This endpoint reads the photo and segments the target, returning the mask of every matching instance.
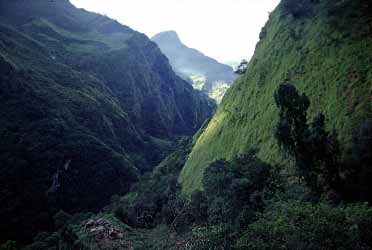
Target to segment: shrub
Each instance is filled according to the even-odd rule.
[[[334,207],[324,202],[317,204],[294,201],[292,202],[279,202],[269,208],[262,215],[259,220],[250,225],[238,242],[237,249],[241,250],[250,249],[346,249],[371,249],[372,229],[372,209],[365,205],[361,204],[351,205],[343,207]]]
[[[192,230],[192,234],[191,239],[187,242],[186,246],[186,250],[224,250],[231,249],[233,240],[232,242],[233,235],[231,235],[231,231],[227,225],[223,224],[218,225],[199,227],[194,227]]]
[[[268,186],[270,174],[269,166],[256,157],[257,150],[249,150],[247,153],[230,161],[219,160],[210,164],[206,170],[203,181],[204,195],[208,205],[207,213],[208,215],[208,222],[213,224],[228,223],[235,226],[238,231],[251,220],[253,219],[253,216],[249,216],[243,219],[241,214],[250,215],[254,215],[255,211],[259,211],[263,205],[263,200],[264,192],[268,190],[264,188]]]
[[[18,249],[17,246],[16,242],[14,241],[8,241],[2,244],[0,244],[0,250],[14,250]]]

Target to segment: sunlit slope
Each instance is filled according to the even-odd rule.
[[[351,138],[352,130],[362,121],[371,116],[372,60],[372,36],[371,5],[365,0],[330,1],[290,1],[286,0],[272,13],[268,22],[260,34],[261,39],[256,48],[255,54],[250,63],[246,74],[239,79],[227,93],[211,121],[198,138],[182,172],[179,180],[186,195],[202,187],[202,177],[207,164],[216,159],[225,158],[230,159],[252,147],[260,148],[259,155],[264,161],[275,162],[281,160],[273,135],[278,113],[274,103],[273,93],[281,82],[291,82],[302,92],[309,96],[311,103],[311,116],[320,111],[325,113],[328,127],[336,129],[343,144],[346,148]]]

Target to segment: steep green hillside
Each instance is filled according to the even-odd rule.
[[[22,0],[8,1],[0,0],[0,186],[0,241],[7,239],[28,239],[38,230],[47,230],[51,225],[51,216],[60,209],[71,212],[100,208],[109,200],[112,194],[122,194],[127,192],[132,183],[137,180],[139,173],[155,166],[172,148],[173,141],[179,136],[192,135],[210,115],[215,106],[205,96],[193,90],[189,84],[176,76],[166,58],[154,43],[143,35],[106,17],[77,9],[66,0],[51,1],[47,0],[26,1]]]
[[[287,82],[293,84],[310,98],[312,116],[316,112],[323,112],[328,119],[326,123],[330,129],[335,128],[345,148],[349,145],[353,129],[364,120],[371,116],[372,66],[372,7],[369,0],[299,0],[283,0],[271,15],[268,22],[262,30],[255,54],[249,64],[246,74],[240,78],[226,94],[220,106],[206,128],[202,131],[197,140],[179,179],[186,194],[202,188],[202,176],[208,162],[221,158],[230,159],[234,156],[244,153],[250,147],[260,148],[259,155],[261,159],[271,162],[281,161],[279,152],[273,137],[273,132],[277,121],[278,113],[273,96],[275,90],[280,83]]]

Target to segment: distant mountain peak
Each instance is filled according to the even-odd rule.
[[[167,31],[160,32],[154,36],[167,36],[174,37],[178,38],[178,33],[176,31],[172,30],[169,30]]]
[[[170,31],[164,31],[157,34],[151,38],[152,40],[157,41],[166,41],[170,42],[170,41],[175,44],[178,43],[178,44],[182,44],[182,43],[177,32],[172,30],[168,30]]]
[[[233,70],[230,66],[220,63],[216,60],[203,54],[203,53],[195,49],[190,48],[183,44],[176,31],[164,31],[153,36],[152,39],[158,45],[161,50],[168,58],[173,68],[178,75],[192,83],[195,89],[200,89],[218,102],[221,101],[223,95],[236,78]]]

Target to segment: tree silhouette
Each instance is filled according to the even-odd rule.
[[[295,87],[289,84],[281,84],[275,94],[275,100],[276,104],[279,109],[279,120],[276,128],[275,135],[279,145],[286,153],[294,158],[296,167],[300,175],[314,194],[318,195],[323,191],[339,191],[340,182],[339,165],[339,158],[340,152],[336,132],[329,133],[325,129],[325,118],[323,114],[317,114],[309,125],[307,122],[307,113],[310,103],[306,95],[300,95]]]

